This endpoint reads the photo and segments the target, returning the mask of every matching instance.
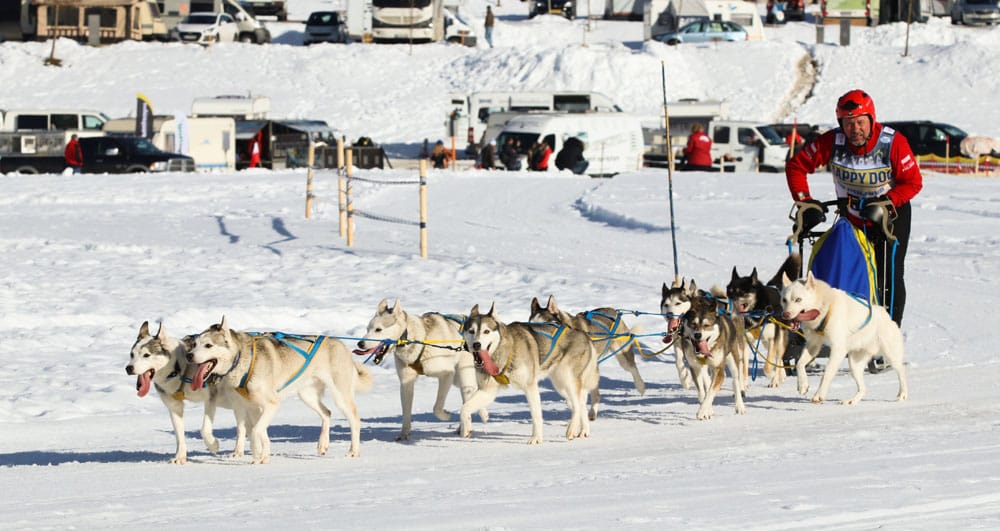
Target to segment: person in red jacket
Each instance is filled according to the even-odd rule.
[[[703,126],[699,123],[694,123],[691,128],[691,134],[689,135],[687,144],[683,151],[684,156],[682,165],[677,169],[685,171],[713,171],[711,150],[712,142],[710,138],[704,131]]]
[[[922,176],[906,137],[877,122],[873,99],[862,90],[850,90],[837,101],[836,114],[840,127],[825,133],[799,151],[786,165],[786,180],[793,199],[800,207],[804,227],[814,226],[822,220],[822,206],[810,194],[807,176],[826,164],[833,176],[840,211],[854,226],[863,227],[876,252],[876,270],[879,274],[880,299],[887,307],[896,323],[901,324],[905,304],[904,263],[911,226],[911,201],[922,188]]]
[[[83,162],[83,156],[82,151],[77,134],[72,134],[70,140],[67,144],[64,153],[64,158],[67,165],[72,169],[72,173],[79,174],[82,172]]]

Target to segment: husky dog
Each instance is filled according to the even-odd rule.
[[[792,322],[793,329],[802,329],[806,339],[806,344],[796,365],[799,393],[805,395],[810,391],[805,366],[813,361],[824,344],[830,348],[830,356],[817,391],[811,400],[815,403],[823,402],[833,378],[844,358],[848,358],[850,372],[857,386],[857,394],[842,403],[849,405],[859,402],[866,393],[863,377],[865,366],[874,355],[882,355],[897,372],[899,383],[898,401],[907,400],[908,394],[905,370],[903,338],[900,329],[883,307],[856,299],[845,291],[836,288],[814,277],[811,270],[804,279],[792,281],[786,276],[782,277],[781,305],[783,319]]]
[[[638,371],[635,361],[635,354],[638,350],[628,326],[621,321],[620,314],[611,308],[600,308],[573,315],[559,309],[554,296],[550,296],[546,306],[542,307],[536,297],[532,298],[529,322],[551,322],[586,332],[598,351],[598,363],[604,354],[614,354],[620,365],[632,375],[634,383],[641,396],[645,391],[645,385]],[[596,420],[600,398],[599,387],[590,392],[591,402],[589,417],[591,421]]]
[[[207,379],[213,378],[218,396],[233,404],[238,419],[251,425],[250,441],[254,464],[269,463],[271,444],[266,430],[279,409],[281,399],[296,392],[306,405],[321,415],[322,423],[317,452],[322,455],[328,451],[330,412],[320,401],[324,391],[329,389],[335,403],[348,420],[351,433],[351,442],[348,457],[359,456],[360,422],[355,401],[355,391],[368,391],[373,381],[366,368],[354,362],[347,348],[338,340],[322,336],[285,336],[277,333],[256,335],[229,329],[224,316],[220,324],[213,325],[195,338],[194,346],[187,356],[189,361],[199,365],[190,387],[201,390]]]
[[[216,454],[219,449],[219,442],[213,433],[213,425],[216,408],[216,402],[211,386],[194,390],[190,385],[195,366],[189,364],[186,358],[189,349],[193,344],[193,335],[180,340],[169,337],[162,323],[156,335],[150,335],[148,320],[141,325],[138,336],[131,349],[129,362],[126,368],[126,373],[137,377],[136,386],[138,397],[145,397],[153,386],[157,393],[169,411],[176,439],[176,451],[171,463],[186,464],[187,458],[183,418],[185,401],[204,402],[204,415],[201,431],[203,440],[211,453]],[[246,429],[245,424],[238,424],[237,431],[236,453],[242,455]]]
[[[691,309],[681,318],[681,330],[680,347],[694,375],[694,381],[698,391],[700,405],[696,417],[699,421],[712,418],[714,397],[724,382],[727,367],[733,380],[733,385],[736,413],[741,415],[745,413],[745,406],[743,400],[743,328],[735,324],[728,314],[720,311],[715,300],[708,297],[697,297],[692,300]]]
[[[598,386],[597,354],[587,334],[574,329],[551,323],[517,323],[505,324],[498,319],[492,305],[488,313],[480,314],[478,304],[472,308],[463,330],[465,344],[475,357],[479,379],[479,389],[464,404],[460,414],[461,422],[460,435],[468,438],[471,434],[471,412],[493,402],[502,386],[513,384],[524,391],[528,403],[533,426],[529,444],[540,444],[543,440],[543,424],[541,402],[538,382],[549,376],[556,391],[566,399],[571,411],[571,418],[566,431],[566,438],[588,437],[590,432],[589,418],[585,412],[586,394]]]
[[[465,316],[454,318],[437,313],[426,313],[421,316],[412,316],[403,311],[397,299],[391,308],[384,298],[378,305],[375,315],[369,322],[365,338],[358,342],[357,355],[375,355],[374,361],[377,365],[390,350],[394,353],[396,361],[395,365],[400,384],[400,395],[402,410],[402,428],[396,440],[408,440],[410,436],[415,383],[420,374],[438,379],[438,390],[433,412],[436,417],[445,422],[452,416],[444,407],[445,400],[452,385],[459,387],[464,404],[477,389],[476,376],[472,354],[461,349],[463,341],[460,328]],[[478,413],[483,422],[488,421],[488,412],[481,408]]]
[[[693,278],[689,283],[683,278],[679,283],[676,279],[669,288],[665,282],[662,287],[660,310],[667,324],[667,332],[662,342],[675,345],[675,363],[682,388],[686,390],[693,386],[691,371],[686,362],[685,357],[677,347],[681,331],[681,319],[691,308],[693,299],[709,296],[706,292],[699,290]]]
[[[785,377],[785,371],[781,365],[788,342],[788,333],[786,328],[769,321],[774,316],[780,313],[781,301],[779,288],[782,274],[792,277],[797,276],[801,266],[801,258],[797,252],[788,256],[777,273],[765,284],[759,280],[756,267],[749,276],[740,276],[736,268],[732,269],[732,277],[725,290],[733,312],[743,318],[745,329],[758,336],[768,351],[763,373],[770,376],[769,388],[778,387]],[[744,372],[744,384],[749,382],[749,374]],[[745,372],[749,370],[749,363],[744,365]]]

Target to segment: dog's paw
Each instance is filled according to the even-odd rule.
[[[746,413],[746,408],[744,405],[740,404],[741,405],[736,406],[735,410],[737,415],[745,415]]]
[[[329,446],[329,444],[324,445],[320,444],[317,449],[318,453],[319,456],[323,456],[327,453]]]
[[[395,440],[400,442],[409,440],[410,436],[409,432],[401,432],[395,439]]]
[[[799,386],[798,389],[799,394],[803,396],[807,395],[809,391],[809,386],[807,385],[805,386]]]
[[[219,450],[220,445],[217,439],[211,442],[206,441],[206,446],[209,452],[214,455],[217,455]]]
[[[696,417],[697,420],[708,420],[712,418],[714,414],[713,408],[709,407],[705,408],[699,408]]]
[[[485,409],[481,409],[478,413],[480,420],[484,424],[488,422],[489,418],[489,414],[487,410]]]
[[[360,450],[356,448],[351,448],[346,455],[346,457],[351,458],[356,458],[360,457]]]
[[[528,441],[529,446],[530,445],[536,445],[540,444],[544,441],[543,440],[541,436],[532,436]]]
[[[452,415],[449,411],[443,409],[439,411],[435,411],[434,414],[439,420],[443,421],[447,421],[451,419]]]
[[[816,404],[823,403],[825,399],[825,397],[818,395],[816,395],[811,398],[811,402]]]
[[[896,401],[906,401],[908,398],[908,394],[902,392],[897,395]]]
[[[186,455],[177,455],[169,461],[172,464],[177,464],[181,465],[186,464],[187,460]]]

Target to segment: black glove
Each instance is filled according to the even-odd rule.
[[[879,230],[886,239],[895,239],[893,232],[893,222],[896,217],[896,211],[894,205],[887,196],[883,195],[875,198],[863,200],[860,212],[862,218],[872,223],[874,229]]]

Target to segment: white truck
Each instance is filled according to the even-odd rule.
[[[471,156],[475,156],[483,145],[496,136],[508,120],[523,113],[551,111],[574,112],[588,111],[607,112],[618,112],[622,110],[607,96],[598,92],[580,91],[538,91],[524,92],[501,91],[467,93],[453,93],[449,95],[449,105],[445,123],[445,135],[458,137],[458,141],[466,143],[466,153]]]
[[[783,172],[788,148],[783,139],[771,126],[757,122],[724,120],[714,120],[708,124],[706,132],[712,140],[712,160],[719,160],[727,169],[732,168],[738,171]]]
[[[541,112],[521,115],[513,118],[506,124],[496,140],[498,153],[511,138],[518,147],[522,169],[528,169],[527,152],[534,143],[543,141],[552,148],[547,171],[557,171],[554,160],[568,138],[574,137],[582,141],[584,147],[583,156],[589,163],[585,173],[597,177],[609,177],[622,172],[639,170],[642,164],[643,138],[641,123],[638,117],[620,112]]]

